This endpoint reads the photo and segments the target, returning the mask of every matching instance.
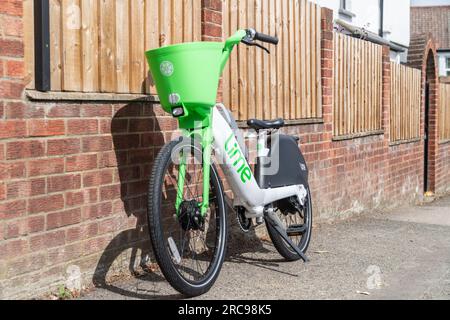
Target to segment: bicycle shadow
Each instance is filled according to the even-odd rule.
[[[117,166],[120,183],[120,195],[121,205],[119,209],[123,210],[129,219],[125,228],[133,222],[134,228],[122,231],[114,237],[105,250],[98,262],[93,278],[94,286],[128,298],[150,300],[158,300],[183,299],[183,295],[175,294],[162,294],[155,284],[166,281],[162,275],[155,266],[154,259],[148,232],[146,212],[148,180],[150,176],[155,157],[164,144],[166,139],[164,132],[166,128],[162,128],[157,120],[157,116],[151,104],[140,102],[133,102],[119,109],[114,116],[111,123],[111,133],[113,140],[116,161],[109,166]],[[229,208],[230,239],[226,261],[231,261],[237,263],[262,264],[266,262],[251,261],[245,254],[256,252],[263,253],[267,252],[261,241],[254,232],[243,235],[238,226],[234,212]],[[133,275],[136,281],[136,288],[126,288],[111,280],[107,274],[116,272],[116,265],[119,264],[118,269],[122,269],[125,262],[128,266],[129,274]],[[140,283],[155,285],[150,290],[148,285],[141,285],[146,289],[139,290]]]

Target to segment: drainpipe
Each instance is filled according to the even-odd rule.
[[[380,26],[379,35],[380,37],[384,37],[384,0],[379,0],[380,12]]]

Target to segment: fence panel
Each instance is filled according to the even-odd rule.
[[[271,55],[267,55],[261,50],[250,47],[239,46],[232,55],[223,77],[223,93],[224,103],[231,108],[237,119],[244,120],[254,117],[268,119],[282,117],[289,120],[322,118],[321,67],[321,8],[317,5],[305,0],[224,0],[223,18],[224,24],[224,37],[228,37],[238,29],[252,27],[265,33],[276,34],[281,38],[278,47],[270,46]]]
[[[390,116],[391,122],[390,126],[391,130],[390,134],[392,142],[412,140],[420,137],[420,127],[421,97],[421,71],[414,69],[395,63],[391,63],[391,107]]]
[[[439,101],[440,119],[440,141],[446,141],[450,140],[450,84],[440,84],[440,97]]]
[[[334,111],[334,135],[338,137],[352,135],[375,132],[382,129],[382,47],[372,43],[347,36],[336,32],[335,37],[335,48]]]
[[[148,76],[148,69],[144,54],[144,50],[171,44],[201,40],[201,0],[119,0],[115,1],[105,0],[50,0],[51,68],[51,90],[57,91],[103,92],[124,93],[157,93],[151,80]],[[24,0],[27,16],[25,28],[28,35],[32,29],[32,0]],[[27,72],[32,76],[34,69],[34,57],[32,50],[26,54]],[[33,46],[32,41],[27,41],[27,46]],[[28,88],[33,88],[34,84],[30,83]]]

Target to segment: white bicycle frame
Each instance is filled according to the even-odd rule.
[[[275,202],[292,197],[296,197],[303,206],[308,195],[305,185],[298,185],[279,188],[267,189],[261,189],[257,182],[248,162],[239,144],[231,127],[216,106],[213,110],[212,123],[213,147],[215,151],[216,158],[220,159],[220,165],[234,194],[234,207],[242,206],[246,209],[248,218],[259,218],[264,216],[265,211],[265,207]],[[258,137],[258,146],[267,146],[266,135],[263,134]],[[258,148],[258,157],[267,156],[268,151],[264,148]]]

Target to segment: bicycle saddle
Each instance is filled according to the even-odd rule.
[[[257,131],[262,130],[275,129],[279,129],[285,126],[285,122],[283,119],[279,119],[271,121],[266,121],[254,119],[250,119],[247,123],[249,127]]]

